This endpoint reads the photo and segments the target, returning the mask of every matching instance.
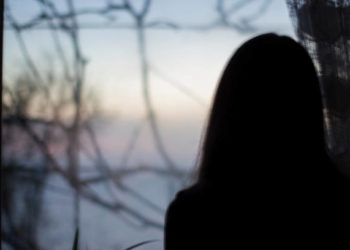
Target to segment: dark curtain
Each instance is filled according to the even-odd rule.
[[[327,140],[328,148],[331,156],[336,162],[340,169],[350,176],[350,0],[286,0],[298,39],[307,50],[313,59],[319,75],[323,99]]]

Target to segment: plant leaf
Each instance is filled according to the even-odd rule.
[[[78,246],[79,236],[79,228],[77,228],[75,234],[73,246],[72,250],[78,250]]]
[[[144,241],[131,246],[124,250],[129,250],[134,249],[142,245],[148,244],[154,242],[159,241],[157,240],[146,240],[148,241]]]

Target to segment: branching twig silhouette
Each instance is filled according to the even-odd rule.
[[[6,1],[5,16],[5,29],[12,29],[17,41],[27,69],[31,75],[27,82],[28,86],[27,96],[22,94],[21,89],[11,89],[10,85],[4,83],[4,92],[8,99],[3,106],[4,116],[3,123],[5,127],[19,129],[25,133],[41,154],[51,173],[55,173],[59,175],[65,180],[68,187],[74,191],[74,227],[79,227],[80,202],[81,198],[114,213],[126,215],[139,223],[139,226],[144,226],[162,229],[163,225],[119,199],[116,191],[121,191],[159,214],[164,215],[164,209],[134,189],[124,183],[127,178],[141,174],[150,173],[156,176],[181,182],[188,173],[180,168],[166,148],[166,144],[162,135],[155,107],[152,101],[152,94],[150,86],[150,73],[154,74],[161,80],[170,84],[175,88],[202,106],[207,107],[207,103],[188,87],[173,80],[150,63],[148,52],[146,32],[150,29],[161,29],[206,31],[220,27],[230,29],[242,33],[251,32],[256,29],[252,22],[265,12],[272,0],[260,1],[256,0],[232,1],[217,0],[216,9],[217,17],[213,20],[201,25],[182,24],[169,20],[148,20],[154,0],[143,0],[141,9],[137,11],[130,0],[122,0],[118,4],[111,1],[106,1],[103,7],[89,8],[79,8],[75,5],[73,0],[66,0],[67,10],[60,10],[57,6],[55,1],[47,0],[33,0],[39,5],[40,11],[27,21],[22,23],[18,22],[10,7],[11,1]],[[86,115],[83,111],[87,107],[85,80],[85,74],[87,62],[82,46],[80,34],[81,29],[131,29],[136,32],[140,65],[142,94],[146,113],[132,132],[124,153],[121,157],[119,166],[110,166],[107,161],[99,144],[97,136],[91,122],[95,114]],[[62,73],[58,80],[48,78],[36,64],[29,51],[23,33],[34,29],[46,29],[50,32],[55,52],[61,67]],[[129,166],[128,161],[145,124],[150,126],[155,148],[167,167],[162,168],[151,166]],[[83,178],[81,174],[84,168],[81,163],[80,155],[84,149],[81,144],[83,135],[88,137],[89,147],[93,150],[89,157],[94,157],[93,161],[97,171],[96,175]],[[46,109],[50,115],[33,116],[30,111],[30,103],[41,98],[47,103]],[[233,22],[231,17],[253,2],[259,2],[259,8],[256,12]],[[107,19],[107,24],[85,24],[78,21],[78,16],[95,15]],[[56,140],[57,134],[64,150],[65,163],[58,160],[54,152],[50,149]],[[105,183],[113,199],[106,199],[100,194],[94,192],[90,185]],[[108,16],[120,12],[125,13],[132,17],[133,23],[129,24],[121,24]],[[67,40],[73,53],[69,57],[66,49],[63,45],[62,38]],[[65,117],[64,112],[67,107],[74,112],[70,117]],[[26,167],[12,168],[13,171],[27,171]],[[38,133],[38,128],[43,128],[44,133]],[[14,242],[12,238],[7,238],[9,242]],[[33,182],[37,182],[38,178],[33,178]],[[24,88],[19,83],[17,88]],[[8,234],[2,230],[3,236]]]

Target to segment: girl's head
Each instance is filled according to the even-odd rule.
[[[220,181],[227,177],[232,178],[239,178],[259,175],[272,176],[277,174],[282,175],[300,172],[313,171],[311,166],[306,170],[304,165],[312,162],[316,163],[325,152],[323,129],[323,121],[321,97],[319,85],[314,66],[310,57],[303,47],[289,37],[272,34],[266,34],[255,37],[243,44],[234,54],[226,66],[216,91],[202,147],[199,175],[199,181]]]

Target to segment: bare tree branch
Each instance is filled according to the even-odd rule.
[[[186,95],[194,101],[200,105],[204,107],[207,107],[208,105],[205,100],[200,97],[190,89],[187,87],[173,80],[166,76],[157,68],[153,65],[151,65],[150,68],[151,72],[152,72],[165,82],[169,83],[170,84],[175,88],[182,93]]]
[[[217,11],[218,17],[214,20],[205,24],[195,25],[179,24],[169,20],[146,20],[149,15],[153,2],[149,0],[144,0],[140,10],[135,9],[131,0],[124,0],[119,4],[109,1],[105,1],[105,5],[99,8],[76,8],[73,0],[67,0],[68,11],[63,11],[58,9],[55,1],[47,0],[35,0],[42,9],[28,21],[20,24],[12,14],[8,2],[5,11],[7,25],[4,28],[13,30],[25,62],[37,85],[43,90],[35,95],[43,95],[54,115],[50,119],[33,117],[28,113],[22,112],[19,106],[24,106],[34,94],[27,96],[19,96],[5,86],[4,89],[12,101],[4,106],[6,113],[3,121],[5,126],[20,126],[39,149],[52,173],[56,173],[63,177],[67,184],[75,193],[75,225],[79,226],[79,202],[80,198],[87,200],[114,213],[122,213],[139,222],[141,226],[147,226],[162,229],[163,225],[124,203],[115,194],[112,202],[103,199],[101,195],[94,192],[89,185],[105,182],[112,194],[117,190],[121,191],[160,214],[164,214],[165,210],[124,183],[127,178],[140,174],[148,173],[170,179],[181,180],[188,174],[179,168],[167,150],[157,117],[156,110],[153,104],[149,75],[151,71],[165,82],[169,83],[178,90],[199,104],[206,107],[207,105],[200,97],[189,88],[171,79],[150,64],[145,33],[148,29],[163,29],[205,31],[220,27],[237,31],[242,33],[254,30],[252,23],[264,13],[272,0],[260,1],[259,10],[236,21],[231,21],[231,17],[250,3],[258,1],[252,0],[240,0],[227,7],[222,0],[217,0]],[[115,169],[111,168],[105,158],[99,144],[98,139],[89,121],[89,117],[83,116],[82,111],[86,104],[84,98],[85,70],[87,61],[82,50],[80,38],[80,30],[85,28],[100,29],[132,29],[136,31],[141,71],[141,84],[144,104],[146,108],[146,116],[132,132],[125,151],[121,158],[119,168]],[[62,68],[65,82],[62,92],[59,96],[59,100],[55,102],[51,95],[53,91],[50,82],[35,64],[28,50],[23,32],[35,29],[49,29],[51,33],[53,44]],[[165,164],[167,168],[158,168],[150,166],[126,168],[132,151],[146,122],[150,125],[155,147]],[[83,149],[81,139],[83,131],[86,131],[92,148],[96,168],[98,173],[92,177],[80,179],[81,167],[79,156]],[[56,128],[60,128],[67,146],[66,150],[67,166],[57,161],[54,154],[50,150],[51,137]],[[107,24],[89,24],[79,23],[77,17],[85,15],[97,15],[107,19]],[[108,15],[123,12],[129,14],[133,19],[134,23],[128,24],[115,23]],[[68,57],[61,42],[60,34],[64,34],[70,43],[73,53],[73,58]],[[67,105],[74,110],[71,120],[65,120],[60,116],[60,112]],[[44,136],[39,136],[35,129],[39,126],[44,127]],[[64,91],[68,89],[70,95],[67,100]]]

